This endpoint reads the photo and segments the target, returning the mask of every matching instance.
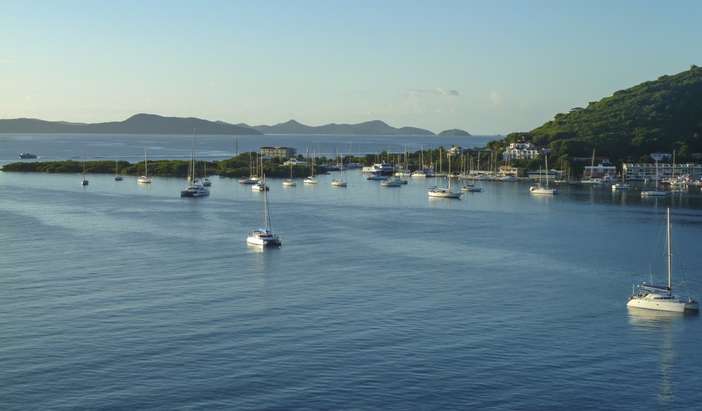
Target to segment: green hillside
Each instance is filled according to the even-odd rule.
[[[670,152],[675,149],[681,161],[690,160],[693,153],[702,153],[702,68],[693,65],[689,70],[673,75],[667,75],[615,93],[611,96],[589,104],[584,108],[574,108],[568,113],[559,113],[550,121],[527,133],[512,133],[499,145],[516,140],[526,135],[534,144],[551,147],[553,157],[563,159],[590,155],[593,148],[600,154],[616,161],[646,159],[649,153],[659,151]]]

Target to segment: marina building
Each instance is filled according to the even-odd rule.
[[[608,162],[601,162],[600,164],[593,166],[585,166],[583,175],[590,178],[594,178],[615,177],[617,174],[617,167]]]
[[[264,146],[260,148],[260,154],[265,157],[274,158],[290,158],[296,156],[296,149],[288,147],[276,146],[275,147],[271,146]]]
[[[511,143],[503,153],[502,156],[504,161],[516,160],[529,159],[534,159],[539,157],[541,153],[537,147],[530,143],[526,142],[520,143]]]
[[[658,171],[659,179],[667,179],[674,176],[678,176],[687,175],[694,179],[696,179],[702,176],[702,164],[689,163],[683,164],[675,164],[675,168],[672,163],[658,163]],[[655,163],[623,163],[623,173],[627,181],[638,181],[651,180],[655,179],[656,173],[656,167]]]

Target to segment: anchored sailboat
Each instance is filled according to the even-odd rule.
[[[271,222],[268,204],[268,193],[266,190],[263,197],[264,209],[264,228],[260,228],[252,231],[248,234],[246,241],[248,245],[262,247],[277,247],[281,245],[281,242],[278,235],[274,234],[272,230]],[[262,181],[265,185],[265,175],[262,175]]]
[[[685,298],[678,296],[672,294],[672,237],[670,213],[670,208],[667,208],[666,218],[667,226],[666,234],[667,264],[667,284],[663,285],[644,282],[635,287],[634,291],[627,303],[627,307],[676,312],[698,312],[698,302],[690,297]]]
[[[147,152],[145,148],[144,151],[144,156],[145,174],[137,178],[137,183],[142,184],[148,184],[152,183],[152,179],[148,175],[148,163]]]

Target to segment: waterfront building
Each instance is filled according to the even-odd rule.
[[[501,176],[506,176],[523,177],[525,173],[523,168],[516,167],[509,165],[504,165],[499,167],[499,173],[497,173]]]
[[[615,177],[617,174],[617,167],[608,162],[604,161],[597,165],[593,165],[585,166],[583,175],[589,178],[598,178]]]
[[[686,175],[696,179],[702,176],[702,164],[691,163],[679,164],[675,164],[675,168],[672,163],[658,163],[658,174],[660,181],[675,176],[679,176]],[[623,163],[623,173],[627,181],[635,181],[654,180],[656,175],[656,168],[655,163]]]
[[[528,160],[537,158],[540,156],[541,152],[537,147],[530,143],[526,142],[522,142],[520,143],[511,143],[505,150],[502,155],[504,161],[517,160],[521,160],[526,159]]]
[[[261,156],[271,158],[293,158],[296,154],[296,148],[278,146],[272,147],[274,146],[264,146],[260,148],[260,152]]]

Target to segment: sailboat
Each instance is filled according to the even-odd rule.
[[[331,180],[331,186],[340,188],[347,187],[347,183],[345,179],[342,177],[344,177],[343,170],[343,159],[342,159],[339,164],[340,164],[340,178],[336,178]]]
[[[290,169],[290,178],[283,180],[282,185],[285,187],[292,187],[296,186],[296,182],[293,179],[293,161],[289,161]]]
[[[202,185],[205,187],[209,187],[213,184],[211,182],[207,177],[207,161],[204,161],[204,169],[203,174]]]
[[[545,186],[542,186],[541,183],[542,173],[539,174],[539,183],[530,187],[529,190],[531,194],[538,195],[553,195],[558,194],[558,188],[549,188],[549,177],[548,158],[548,154],[544,152],[546,172],[546,177]]]
[[[318,182],[316,178],[315,177],[314,171],[315,161],[315,154],[313,153],[311,160],[311,175],[304,179],[302,183],[310,185],[318,184]]]
[[[268,187],[263,179],[259,180],[251,186],[251,190],[254,191],[258,192],[269,191],[269,187]],[[260,172],[263,177],[263,156],[259,156]]]
[[[268,194],[266,190],[264,193],[264,228],[260,228],[252,231],[248,234],[246,241],[248,245],[260,247],[277,247],[281,246],[281,242],[278,236],[273,233],[271,223],[268,202]],[[262,180],[265,185],[265,175],[262,175]]]
[[[630,184],[626,183],[626,174],[623,168],[622,169],[622,182],[620,183],[616,183],[611,186],[611,189],[613,192],[623,190],[627,190],[631,188]]]
[[[651,155],[655,162],[655,190],[645,190],[641,191],[641,197],[665,197],[671,193],[667,191],[663,191],[659,189],[660,179],[659,180],[658,162],[662,157],[659,153],[655,153]]]
[[[452,179],[447,177],[447,183],[448,181],[447,187],[438,187],[438,186],[431,188],[428,192],[428,196],[431,198],[441,198],[456,199],[460,199],[462,195],[462,192],[457,192],[452,190],[451,183]],[[451,158],[449,155],[448,159],[449,163],[449,171],[451,167]]]
[[[195,145],[193,136],[193,147],[191,157],[191,162],[189,168],[189,174],[187,179],[189,184],[185,189],[180,192],[180,197],[193,197],[193,198],[209,196],[209,191],[200,180],[196,178],[196,166],[194,145]]]
[[[122,181],[123,179],[123,178],[119,173],[119,167],[118,160],[115,160],[115,175],[114,180],[117,181]]]
[[[85,186],[89,185],[89,181],[86,179],[85,174],[85,161],[83,158],[82,163],[81,181],[81,185],[84,186]]]
[[[137,183],[142,184],[148,184],[152,183],[152,179],[148,176],[148,165],[147,152],[145,148],[144,153],[145,174],[137,178]]]
[[[591,159],[590,174],[588,178],[585,178],[580,181],[581,184],[586,184],[595,185],[602,184],[603,180],[600,178],[593,178],[594,165],[595,159],[595,155],[596,151],[597,150],[593,149],[592,157]]]
[[[698,302],[690,297],[685,298],[672,294],[672,236],[671,226],[670,208],[667,208],[666,218],[667,226],[666,234],[667,268],[667,284],[663,285],[643,282],[634,288],[633,292],[627,303],[627,307],[638,308],[662,311],[679,312],[697,312],[699,309]]]
[[[257,176],[256,177],[256,172],[255,170],[256,168],[254,159],[252,158],[252,154],[250,151],[249,156],[249,164],[250,176],[239,179],[239,183],[247,185],[251,185],[256,184],[259,180]]]

